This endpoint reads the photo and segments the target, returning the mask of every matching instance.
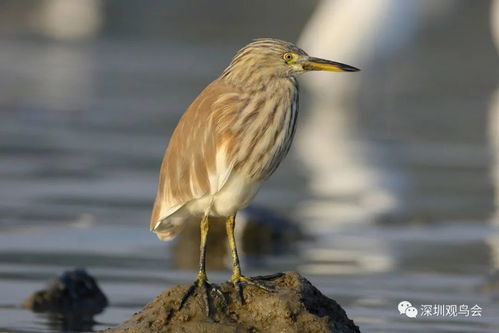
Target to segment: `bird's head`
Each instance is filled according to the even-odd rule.
[[[352,66],[332,61],[309,56],[306,52],[291,43],[275,39],[264,38],[266,39],[258,39],[247,45],[236,54],[222,75],[224,77],[229,77],[231,81],[254,82],[258,80],[263,81],[274,78],[288,78],[304,72],[316,71],[354,72],[360,70]]]

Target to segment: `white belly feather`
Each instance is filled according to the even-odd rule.
[[[209,194],[197,199],[191,201],[174,214],[175,215],[179,214],[193,216],[191,215],[200,216],[205,215],[213,216],[226,217],[234,215],[239,210],[247,206],[256,194],[260,186],[260,183],[250,182],[246,177],[242,176],[235,172],[232,172],[227,181],[221,189],[213,194]]]

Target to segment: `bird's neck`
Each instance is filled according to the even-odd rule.
[[[297,80],[292,76],[284,76],[270,75],[266,73],[232,71],[225,72],[221,75],[220,79],[221,79],[228,84],[247,93],[255,93],[264,91],[270,94],[275,94],[283,90],[293,89],[297,89]]]

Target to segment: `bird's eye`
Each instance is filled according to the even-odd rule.
[[[290,61],[294,59],[294,54],[292,53],[285,53],[283,56],[283,58],[286,62]]]

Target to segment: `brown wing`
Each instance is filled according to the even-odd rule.
[[[222,162],[219,155],[217,159],[217,150],[229,142],[233,142],[230,137],[234,136],[228,125],[244,106],[244,100],[239,92],[217,79],[205,88],[184,113],[172,135],[161,166],[158,190],[151,218],[151,231],[155,228],[177,210],[190,201],[215,192],[222,187],[233,165],[230,160],[230,156],[224,156]],[[180,228],[178,223],[172,223],[170,233],[168,229],[163,238],[172,238]]]

